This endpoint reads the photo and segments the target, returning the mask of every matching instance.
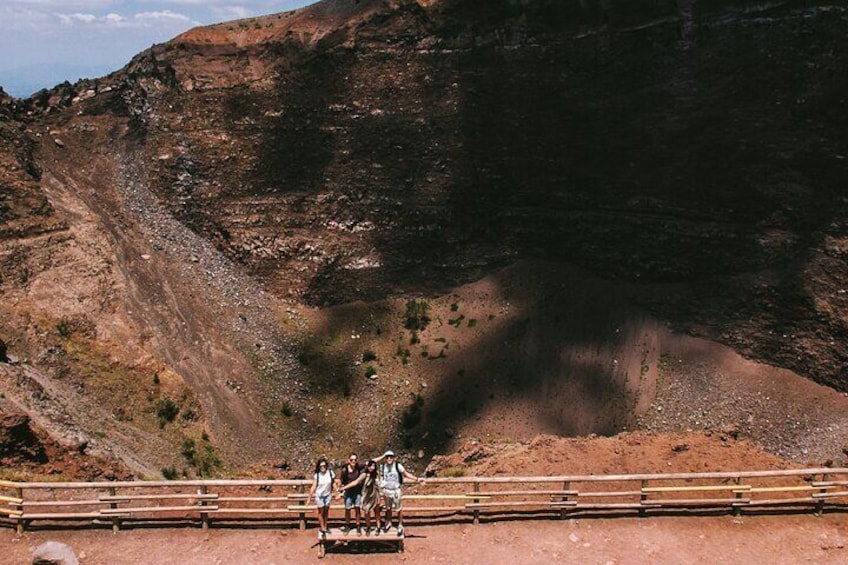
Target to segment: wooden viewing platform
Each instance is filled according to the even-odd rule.
[[[391,527],[388,531],[373,529],[368,533],[363,525],[361,534],[357,533],[355,528],[345,533],[341,528],[331,528],[327,534],[319,534],[319,556],[323,557],[327,551],[337,547],[344,547],[370,545],[386,547],[399,552],[403,552],[405,535],[398,535],[397,527]]]

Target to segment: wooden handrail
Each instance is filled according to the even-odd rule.
[[[464,515],[478,524],[481,513],[493,518],[523,510],[546,513],[561,517],[590,511],[632,511],[643,517],[649,512],[678,507],[719,508],[737,513],[748,507],[806,505],[820,513],[825,503],[831,508],[848,508],[843,499],[848,498],[848,468],[810,468],[758,471],[650,474],[430,478],[423,485],[405,484],[405,514],[423,518],[434,512]],[[128,520],[171,520],[178,514],[181,519],[197,520],[204,528],[214,521],[262,516],[305,526],[315,508],[305,492],[311,480],[215,479],[211,480],[78,482],[32,482],[0,481],[0,502],[7,502],[8,509],[0,508],[0,523],[15,525],[19,531],[33,520],[107,519],[116,531]],[[330,512],[338,516],[344,507],[334,500]],[[255,490],[240,496],[233,490],[246,487]],[[587,498],[607,498],[610,502],[586,502]],[[497,485],[519,485],[514,489]],[[471,485],[474,489],[463,489],[462,485]],[[782,498],[763,498],[784,494]]]

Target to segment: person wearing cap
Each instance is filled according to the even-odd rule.
[[[383,525],[383,531],[388,532],[391,526],[393,511],[396,511],[398,520],[397,534],[400,538],[404,533],[402,518],[402,506],[401,495],[402,485],[405,478],[414,482],[425,482],[411,473],[400,463],[396,461],[395,454],[392,450],[388,450],[381,456],[375,459],[376,463],[385,460],[380,466],[380,487],[382,492],[383,504],[385,508],[385,517]]]

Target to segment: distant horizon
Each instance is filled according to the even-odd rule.
[[[194,27],[293,10],[314,3],[318,0],[4,0],[0,10],[0,52],[10,55],[0,59],[0,85],[7,94],[19,98],[25,98],[44,88],[51,88],[66,81],[73,83],[82,78],[98,78],[121,69],[137,54],[155,44],[165,42]]]

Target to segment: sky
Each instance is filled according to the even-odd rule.
[[[154,44],[163,42],[195,26],[291,10],[310,4],[316,0],[0,0],[0,85],[12,96],[25,97],[41,88],[49,88],[67,79],[73,83],[78,79],[102,76],[122,67],[136,54]]]

